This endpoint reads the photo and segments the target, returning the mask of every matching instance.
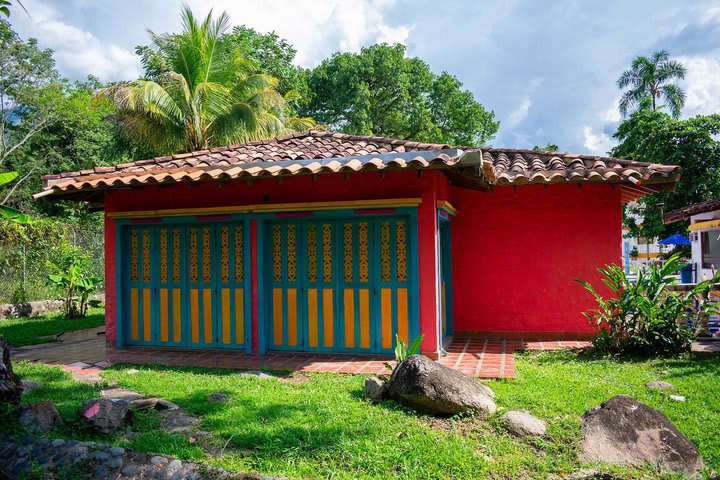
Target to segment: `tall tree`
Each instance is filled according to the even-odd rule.
[[[300,113],[313,117],[319,122],[347,133],[385,136],[431,142],[464,145],[480,145],[493,138],[499,126],[492,111],[485,110],[468,90],[462,90],[462,83],[455,77],[445,72],[439,75],[433,73],[425,62],[418,58],[407,58],[405,46],[380,44],[361,49],[361,53],[337,53],[314,69],[306,72],[310,98],[300,109]]]
[[[124,163],[134,158],[142,158],[146,152],[137,150],[134,145],[119,138],[112,124],[105,119],[117,113],[110,102],[102,102],[92,106],[90,101],[95,91],[104,86],[95,78],[91,77],[81,82],[63,82],[56,84],[60,93],[54,99],[56,114],[46,123],[45,127],[14,152],[6,162],[6,168],[19,172],[20,178],[28,177],[20,184],[16,183],[10,188],[0,191],[0,201],[5,201],[7,205],[26,211],[33,211],[38,214],[68,217],[77,217],[82,209],[77,202],[54,202],[32,201],[30,196],[41,189],[41,175],[66,171],[89,169],[97,166]]]
[[[658,105],[658,101],[663,100],[674,118],[679,118],[686,96],[684,90],[674,82],[685,78],[686,68],[679,62],[671,59],[668,50],[660,50],[652,52],[651,57],[639,56],[634,59],[629,70],[622,73],[617,82],[617,86],[622,90],[627,89],[622,95],[619,105],[619,109],[622,115],[626,116],[630,108],[640,104],[642,100],[647,98],[651,100],[652,109],[656,110],[663,105]]]
[[[245,58],[238,49],[223,51],[220,45],[223,34],[229,29],[229,17],[225,12],[214,20],[211,11],[203,21],[196,19],[189,7],[184,7],[182,13],[183,31],[179,34],[155,34],[151,32],[152,47],[156,53],[154,66],[161,69],[157,79],[142,79],[99,90],[97,99],[110,99],[118,110],[117,124],[127,136],[159,154],[183,152],[265,138],[310,125],[308,120],[285,118],[286,108],[285,99],[276,90],[278,80],[268,75],[254,71],[252,62]]]
[[[720,196],[720,142],[717,138],[720,133],[720,115],[697,116],[686,120],[677,120],[662,112],[653,110],[647,99],[642,106],[621,123],[615,136],[621,143],[611,151],[611,155],[641,161],[682,166],[682,176],[674,191],[658,193],[644,197],[626,212],[624,220],[634,236],[655,238],[686,230],[687,222],[679,222],[663,226],[659,204],[663,204],[665,212]]]
[[[9,164],[19,149],[45,129],[48,123],[57,117],[56,101],[62,89],[52,56],[52,50],[41,50],[34,39],[23,41],[11,28],[6,20],[0,18],[0,170],[13,169]],[[2,174],[2,188],[10,191],[0,196],[0,218],[24,219],[20,212],[8,206],[10,197],[17,187],[33,173],[35,165],[20,177],[14,170]]]
[[[300,69],[293,63],[297,52],[295,48],[285,39],[274,33],[261,33],[252,28],[243,25],[233,27],[231,31],[223,34],[220,38],[217,49],[223,55],[228,55],[236,51],[248,61],[252,63],[255,69],[278,79],[277,91],[284,96],[293,113],[299,100],[307,96],[307,85]],[[145,78],[157,81],[169,70],[166,59],[152,45],[141,45],[136,47],[136,52],[140,57],[145,73]]]

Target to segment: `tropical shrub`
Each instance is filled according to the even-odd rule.
[[[62,298],[64,314],[71,318],[80,318],[86,315],[88,307],[97,307],[101,303],[97,300],[90,300],[91,295],[96,292],[98,287],[102,280],[89,274],[89,257],[77,253],[74,259],[69,259],[68,254],[72,247],[63,247],[64,256],[59,256],[59,263],[48,263],[49,268],[54,272],[48,275],[46,283],[56,289]]]
[[[603,277],[602,281],[612,291],[612,296],[605,298],[587,281],[577,279],[596,299],[598,307],[584,314],[598,331],[593,343],[594,348],[601,353],[644,355],[673,355],[689,351],[694,337],[694,323],[710,314],[718,306],[708,297],[713,284],[720,280],[720,274],[711,279],[701,282],[685,292],[673,291],[668,288],[676,283],[674,276],[684,264],[680,264],[680,255],[674,255],[661,267],[653,265],[638,272],[636,281],[630,281],[621,266],[611,265],[598,269]]]
[[[398,335],[396,335],[396,340],[395,357],[396,365],[398,365],[409,356],[420,353],[421,346],[424,335],[421,335],[417,337],[411,342],[409,346],[402,341]],[[392,371],[393,367],[388,363],[384,363],[386,368]]]
[[[55,269],[49,266],[50,262],[64,269],[68,268],[81,251],[91,276],[104,277],[104,259],[103,226],[102,222],[62,223],[52,219],[37,217],[33,222],[25,224],[0,220],[0,303],[22,303],[28,301],[46,300],[57,295],[56,290],[46,284],[48,273],[55,273]]]

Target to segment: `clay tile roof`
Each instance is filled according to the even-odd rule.
[[[674,184],[679,176],[679,167],[636,162],[621,159],[550,152],[495,148],[459,147],[372,136],[350,135],[327,131],[313,130],[270,139],[142,160],[110,167],[98,167],[92,170],[44,176],[44,190],[35,196],[78,194],[84,191],[150,184],[234,179],[232,178],[352,172],[388,169],[404,169],[440,168],[445,170],[454,183],[467,184],[461,176],[470,176],[473,184],[521,185],[525,184],[583,182],[633,184],[623,198],[628,200],[651,192],[645,184]],[[474,156],[465,156],[471,152],[480,152]]]
[[[679,221],[685,220],[694,215],[711,212],[716,210],[720,210],[720,198],[710,200],[695,204],[669,212],[663,216],[663,223],[673,223]]]

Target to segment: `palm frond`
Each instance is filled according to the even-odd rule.
[[[316,127],[317,125],[316,121],[310,117],[288,117],[283,119],[283,122],[286,133],[299,132],[305,131]]]
[[[638,78],[637,73],[633,70],[625,70],[617,80],[617,84],[618,88],[623,89],[631,85],[635,85]]]
[[[668,104],[672,117],[676,119],[680,117],[681,111],[686,99],[686,95],[683,89],[674,84],[668,84],[661,87],[661,91],[662,95]]]
[[[651,56],[651,61],[655,64],[659,64],[659,63],[668,61],[670,57],[670,52],[664,49],[660,49],[662,50],[657,50],[652,53]]]
[[[682,63],[673,60],[669,60],[659,64],[657,72],[657,78],[659,82],[664,82],[670,80],[675,80],[684,79],[687,71],[685,67]]]
[[[622,116],[626,116],[629,111],[634,105],[638,103],[637,97],[639,90],[637,89],[633,89],[627,91],[622,94],[618,107],[620,112]]]

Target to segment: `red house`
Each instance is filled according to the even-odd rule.
[[[674,187],[680,168],[617,159],[519,150],[455,147],[402,140],[314,131],[279,138],[44,177],[44,190],[35,196],[81,200],[105,212],[106,291],[106,337],[117,346],[230,349],[259,353],[278,350],[344,353],[390,353],[397,335],[407,341],[423,333],[423,351],[433,358],[442,353],[443,342],[453,335],[586,338],[592,331],[582,314],[593,302],[574,279],[598,280],[597,266],[621,261],[621,204],[651,192]]]

